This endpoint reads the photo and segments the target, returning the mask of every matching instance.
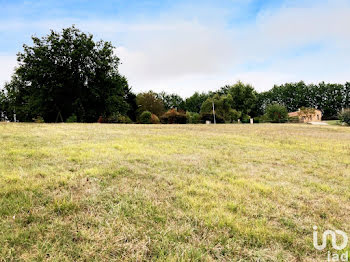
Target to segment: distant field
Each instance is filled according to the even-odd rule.
[[[313,225],[317,225],[321,231],[328,229],[340,229],[350,234],[350,128],[338,126],[316,126],[291,124],[227,125],[117,125],[85,124],[23,124],[1,123],[0,131],[0,261],[142,261],[146,260],[193,261],[267,261],[325,261],[327,250],[315,252],[312,242]]]

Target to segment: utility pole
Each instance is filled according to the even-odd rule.
[[[215,110],[214,101],[212,102],[213,112],[214,124],[216,124]]]

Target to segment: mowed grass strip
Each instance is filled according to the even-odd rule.
[[[335,126],[325,127],[283,124],[235,125],[127,125],[77,124],[24,124],[0,123],[0,261],[214,261],[317,261],[326,259],[326,252],[316,252],[312,243],[312,225],[317,225],[320,231],[327,229],[340,229],[350,234],[350,128]]]

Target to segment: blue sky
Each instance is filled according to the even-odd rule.
[[[30,35],[44,36],[51,29],[58,30],[75,24],[78,28],[91,33],[98,39],[110,40],[116,47],[116,54],[121,58],[122,64],[120,70],[129,80],[130,84],[135,92],[151,90],[177,93],[186,97],[197,91],[215,90],[226,84],[232,84],[239,80],[252,84],[259,91],[268,90],[275,84],[303,80],[309,82],[325,81],[343,83],[350,80],[350,1],[340,0],[327,1],[323,0],[281,0],[250,0],[202,1],[108,0],[91,1],[85,0],[70,0],[54,1],[50,0],[24,1],[15,0],[9,1],[0,0],[0,87],[9,80],[16,64],[16,53],[22,50],[23,43],[30,44]]]

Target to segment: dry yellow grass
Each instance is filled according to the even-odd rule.
[[[160,261],[213,261],[322,261],[326,259],[326,251],[317,253],[312,244],[312,228],[315,224],[321,229],[340,229],[350,234],[350,128],[334,126],[282,125],[275,124],[245,125],[112,125],[88,124],[23,124],[1,123],[0,131],[0,261],[141,261],[145,260]]]

